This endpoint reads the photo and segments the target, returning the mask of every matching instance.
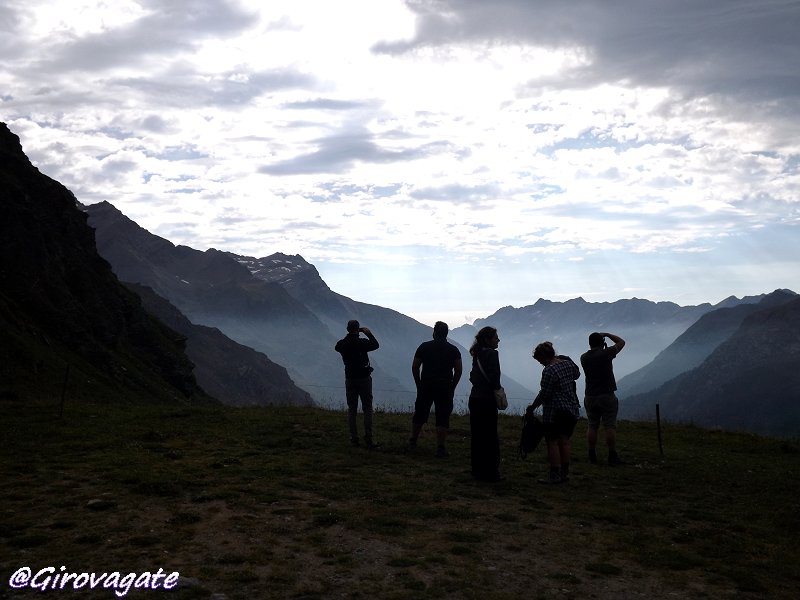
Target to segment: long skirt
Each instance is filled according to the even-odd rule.
[[[497,481],[500,477],[500,446],[498,432],[498,410],[494,396],[477,395],[473,389],[469,399],[471,439],[471,471],[474,478],[483,481]]]

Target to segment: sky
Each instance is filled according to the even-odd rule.
[[[211,247],[257,258],[277,252],[303,255],[334,291],[363,302],[389,307],[427,323],[443,318],[453,326],[488,316],[503,306],[527,306],[539,299],[603,302],[633,297],[691,305],[785,289],[800,289],[800,1],[758,0],[336,0],[104,0],[5,0],[0,9],[0,119],[20,137],[25,153],[42,172],[66,185],[85,204],[107,200],[153,234],[203,251]]]

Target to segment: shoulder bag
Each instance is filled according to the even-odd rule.
[[[494,390],[494,396],[497,406],[498,410],[506,410],[508,406],[508,402],[506,394],[502,386],[498,389]],[[488,382],[490,381],[483,368],[479,360],[476,356],[476,361],[479,368],[481,372]]]

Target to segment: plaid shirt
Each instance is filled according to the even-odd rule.
[[[541,383],[541,388],[533,404],[534,409],[541,405],[543,409],[543,421],[547,423],[553,422],[556,410],[564,410],[570,413],[577,419],[580,415],[580,407],[574,382],[580,377],[580,371],[576,364],[567,356],[558,356],[562,360],[551,364],[543,368]]]

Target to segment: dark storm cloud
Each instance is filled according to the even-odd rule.
[[[375,142],[373,134],[365,132],[346,132],[317,140],[312,142],[319,148],[313,152],[297,156],[291,159],[261,167],[258,172],[273,175],[290,175],[324,173],[342,173],[350,169],[356,162],[375,163],[386,163],[413,160],[426,157],[440,150],[442,146],[436,143],[417,148],[398,150],[388,150],[381,147]]]
[[[250,74],[242,80],[231,77],[219,77],[210,81],[192,71],[182,72],[178,71],[155,78],[134,78],[110,80],[107,85],[109,90],[117,90],[121,95],[135,92],[147,97],[159,105],[186,108],[193,106],[240,106],[267,92],[299,88],[309,88],[316,85],[316,80],[309,75],[290,69],[274,69]]]
[[[27,50],[26,44],[21,44],[15,35],[22,23],[20,15],[22,9],[16,7],[22,3],[18,3],[13,2],[4,2],[0,7],[0,56],[7,60],[23,55]]]
[[[415,38],[405,41],[380,43],[373,50],[390,54],[408,52],[420,47],[466,42],[517,43],[555,49],[579,48],[586,53],[589,64],[545,83],[554,87],[575,87],[592,86],[603,81],[648,86],[671,86],[688,96],[729,95],[744,100],[796,100],[800,94],[800,45],[797,41],[800,28],[800,3],[795,0],[628,0],[621,1],[581,0],[566,2],[559,0],[443,0],[436,2],[407,0],[407,5],[418,15]]]
[[[201,42],[210,38],[228,36],[253,26],[257,21],[257,16],[239,7],[236,3],[223,0],[209,0],[202,2],[191,0],[172,0],[166,3],[159,0],[149,0],[142,3],[148,14],[130,24],[98,33],[61,40],[49,49],[48,55],[39,62],[38,66],[45,69],[98,71],[120,66],[133,66],[154,55],[192,51]]]

